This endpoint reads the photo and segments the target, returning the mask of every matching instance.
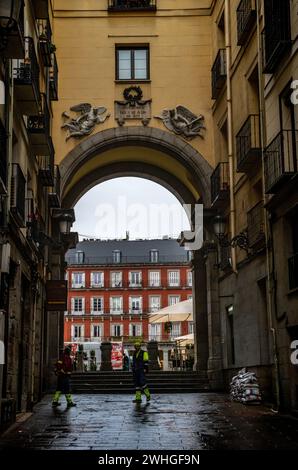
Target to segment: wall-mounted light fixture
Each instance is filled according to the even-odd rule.
[[[228,238],[226,234],[227,225],[227,221],[225,217],[219,215],[214,218],[213,226],[215,234],[221,247],[238,247],[248,252],[249,248],[249,243],[247,234],[244,230],[230,240]]]

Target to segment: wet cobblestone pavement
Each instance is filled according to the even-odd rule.
[[[230,450],[269,449],[298,450],[298,419],[290,416],[279,415],[262,406],[246,406],[231,402],[226,394],[203,393],[199,394],[186,394],[156,395],[149,406],[132,404],[132,397],[128,395],[80,395],[75,397],[78,407],[67,409],[64,402],[56,411],[51,408],[51,397],[44,398],[34,409],[33,415],[25,422],[19,423],[3,435],[0,441],[0,449],[21,448],[29,449],[80,450],[145,449],[174,450]]]

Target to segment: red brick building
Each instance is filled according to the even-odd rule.
[[[192,325],[188,322],[172,322],[170,331],[166,331],[164,324],[148,325],[148,314],[167,306],[190,298],[192,294],[192,278],[188,253],[173,239],[161,240],[87,240],[79,243],[75,249],[69,250],[66,256],[68,287],[68,310],[65,314],[65,342],[72,343],[100,342],[106,339],[122,342],[127,349],[137,337],[146,342],[151,339],[170,344],[174,338],[192,332]]]

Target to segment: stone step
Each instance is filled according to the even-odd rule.
[[[97,372],[75,373],[72,376],[72,389],[74,393],[133,393],[134,389],[132,373],[125,371],[95,371]],[[175,393],[180,392],[182,393],[208,391],[207,380],[197,373],[192,371],[187,372],[183,371],[153,371],[147,374],[148,383],[153,393]]]

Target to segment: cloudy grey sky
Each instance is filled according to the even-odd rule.
[[[181,231],[190,229],[185,211],[179,202],[168,190],[153,182],[145,179],[132,177],[124,177],[110,180],[94,187],[79,200],[75,207],[76,221],[72,229],[80,234],[80,238],[124,238],[128,230],[130,239],[143,238],[160,238],[165,235],[177,237]]]

